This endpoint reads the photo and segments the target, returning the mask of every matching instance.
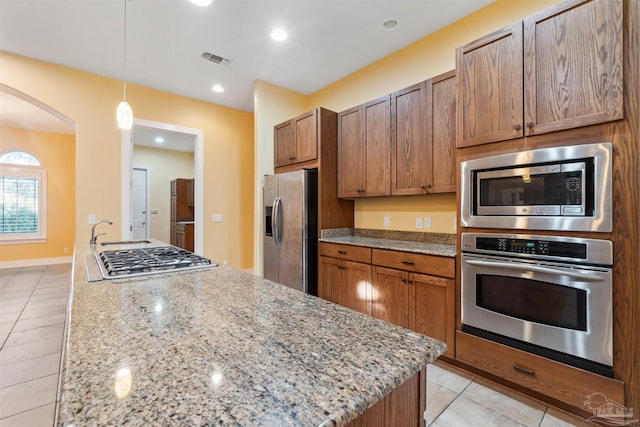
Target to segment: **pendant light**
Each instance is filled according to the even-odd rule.
[[[126,5],[128,0],[124,0],[124,35],[123,40],[124,62],[124,74],[125,80],[123,81],[124,89],[124,100],[118,105],[116,114],[117,118],[117,122],[120,129],[131,129],[133,124],[133,113],[131,108],[126,99],[126,63],[127,51],[126,47],[127,31],[127,7]]]

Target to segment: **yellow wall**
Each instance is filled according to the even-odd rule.
[[[263,271],[263,232],[264,228],[263,209],[263,197],[264,175],[274,174],[274,125],[287,120],[305,111],[307,99],[304,95],[263,81],[255,81],[254,86],[254,136],[256,141],[260,141],[260,144],[255,144],[254,187],[254,228],[255,232],[254,261],[254,272],[261,276]]]
[[[133,157],[132,162],[133,168],[147,169],[147,183],[150,195],[150,210],[158,210],[157,214],[151,214],[150,237],[166,242],[170,242],[170,182],[177,178],[194,179],[194,153],[148,147],[135,145],[133,149]]]
[[[204,255],[217,259],[228,260],[230,265],[242,268],[252,267],[253,239],[253,161],[254,157],[253,136],[253,114],[128,83],[126,96],[136,118],[204,130]],[[69,118],[77,124],[76,155],[76,240],[83,243],[91,233],[86,217],[90,214],[114,220],[114,225],[105,229],[109,238],[120,238],[121,222],[121,133],[116,124],[115,110],[122,97],[122,82],[82,71],[0,52],[0,82],[33,97]],[[213,223],[207,220],[214,212],[226,214],[224,223]]]
[[[12,261],[26,259],[34,259],[68,257],[72,255],[75,239],[75,136],[71,135],[42,132],[12,128],[0,127],[0,152],[11,151],[25,151],[36,157],[40,161],[42,169],[47,169],[47,241],[42,243],[14,244],[0,244],[0,262]]]
[[[291,117],[318,105],[334,111],[340,111],[395,91],[455,68],[455,48],[560,2],[559,0],[496,0],[495,2],[476,12],[346,77],[331,84],[307,97],[307,103],[291,113]],[[415,227],[415,217],[432,213],[433,228],[420,231],[453,233],[456,208],[455,196],[430,195],[426,196],[395,197],[376,199],[360,199],[355,202],[355,226],[360,228],[383,229],[382,217],[389,216],[392,222],[389,229],[419,231]],[[272,140],[259,138],[256,143],[260,146],[272,144]]]

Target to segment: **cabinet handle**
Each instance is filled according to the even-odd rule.
[[[513,365],[513,369],[517,371],[518,372],[531,376],[535,376],[535,372],[531,370],[524,368],[521,367],[517,365]]]
[[[408,282],[407,281],[407,279],[403,278],[400,280],[404,283]]]
[[[338,269],[343,270],[345,270],[347,268],[343,266],[338,266]]]
[[[425,184],[423,184],[421,185],[420,186],[421,189],[426,189],[427,187],[427,185]]]
[[[337,253],[341,255],[346,255],[347,253],[347,251],[342,250],[338,250]]]
[[[530,129],[534,127],[534,122],[532,121],[530,121],[526,123],[527,127],[530,128]]]
[[[517,131],[521,129],[523,127],[519,124],[514,124],[513,127],[513,129]]]
[[[401,263],[405,265],[414,265],[416,264],[412,261],[410,261],[402,260]]]
[[[415,282],[413,280],[409,279],[407,279],[407,283],[409,284],[413,284]]]

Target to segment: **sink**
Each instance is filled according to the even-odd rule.
[[[121,245],[142,244],[147,244],[152,243],[151,241],[147,240],[129,240],[125,241],[121,241],[105,242],[101,243],[102,246],[117,245]]]

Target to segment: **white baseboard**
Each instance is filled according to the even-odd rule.
[[[0,269],[5,268],[32,267],[30,266],[49,265],[71,263],[73,259],[72,255],[67,257],[43,258],[8,261],[0,262]]]

